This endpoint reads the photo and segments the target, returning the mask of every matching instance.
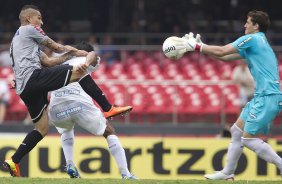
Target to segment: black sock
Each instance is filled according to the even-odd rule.
[[[27,134],[27,135],[12,157],[13,162],[18,163],[19,163],[21,159],[33,149],[37,144],[37,143],[43,139],[43,136],[36,130],[34,130]]]
[[[103,93],[102,91],[95,82],[90,75],[88,75],[84,77],[79,81],[79,83],[85,92],[90,96],[97,102],[104,112],[106,112],[110,110],[112,106],[109,102],[106,97]]]

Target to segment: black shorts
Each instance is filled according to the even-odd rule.
[[[56,90],[69,84],[70,79],[72,72],[73,66],[69,65],[59,65],[52,67],[48,68],[36,69],[31,76],[26,85],[23,91],[20,95],[21,98],[24,102],[29,112],[33,122],[36,123],[41,117],[44,110],[47,106],[49,102],[48,101],[48,92],[51,91]]]

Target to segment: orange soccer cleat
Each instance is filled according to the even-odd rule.
[[[3,164],[4,167],[9,170],[9,171],[11,175],[11,176],[16,177],[20,177],[20,169],[19,164],[15,163],[14,163],[12,159],[6,159]]]
[[[121,107],[113,105],[111,109],[107,112],[104,112],[104,115],[106,119],[109,119],[113,117],[118,115],[122,115],[127,113],[131,111],[133,108],[134,107],[130,106]]]

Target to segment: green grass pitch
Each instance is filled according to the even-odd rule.
[[[17,178],[5,177],[1,177],[0,180],[0,184],[12,184],[16,183],[23,184],[73,184],[77,183],[82,184],[134,184],[186,184],[224,184],[228,183],[241,184],[281,184],[281,181],[254,181],[240,180],[232,182],[233,181],[222,181],[200,180],[147,180],[149,179],[143,180],[132,180],[110,179],[60,179],[38,178]]]

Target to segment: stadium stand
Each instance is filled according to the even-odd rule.
[[[232,62],[228,63],[216,60],[196,53],[187,55],[178,61],[172,61],[165,58],[159,59],[163,54],[160,52],[147,53],[143,51],[138,51],[134,53],[126,53],[125,61],[117,61],[110,65],[102,61],[98,70],[92,73],[92,77],[97,81],[111,102],[118,105],[131,104],[135,109],[129,114],[131,122],[141,123],[146,122],[150,123],[161,122],[172,122],[175,115],[178,123],[201,122],[207,122],[220,123],[223,115],[227,122],[234,122],[240,110],[239,105],[239,93],[238,88],[231,80],[232,71],[237,62]],[[7,110],[6,121],[22,121],[27,114],[27,110],[22,101],[15,93],[14,89],[10,89],[11,95],[11,99]],[[11,68],[5,67],[0,67],[0,78],[8,78],[12,73]],[[282,77],[282,65],[280,61],[279,70]],[[221,79],[224,74],[224,80]]]
[[[192,61],[195,56],[189,55],[176,62],[165,59],[160,63],[149,55],[143,52],[136,52],[135,54],[129,55],[125,62],[116,62],[109,66],[102,60],[99,70],[91,74],[93,78],[98,81],[108,81],[100,84],[101,87],[106,94],[110,101],[117,105],[130,104],[134,105],[134,110],[131,115],[136,117],[147,114],[156,115],[161,115],[170,114],[174,112],[181,115],[186,114],[191,115],[215,115],[220,113],[221,109],[222,94],[226,100],[226,113],[236,114],[238,110],[238,91],[236,85],[188,85],[184,83],[188,80],[197,81],[201,80],[212,81],[219,81],[222,71],[227,72],[231,75],[233,65],[219,62],[209,61],[209,58],[202,59],[203,68],[199,63]],[[12,95],[6,118],[7,121],[22,120],[26,115],[26,109],[23,103],[12,88],[10,91]],[[5,67],[0,67],[0,78],[8,78],[12,73],[11,68]],[[157,55],[161,53],[153,53]]]

